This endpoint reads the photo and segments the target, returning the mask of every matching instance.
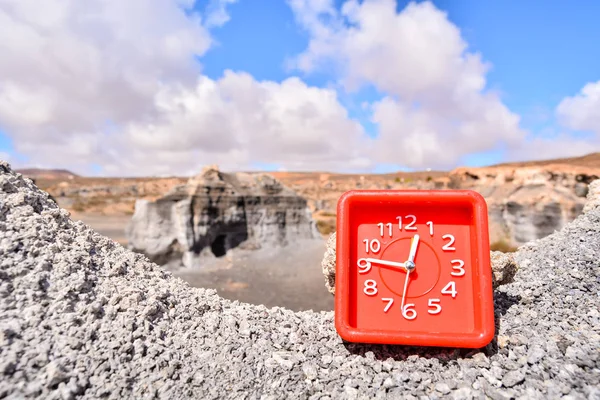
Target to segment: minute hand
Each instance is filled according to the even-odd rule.
[[[368,262],[383,265],[398,267],[405,269],[405,264],[401,263],[371,258],[364,259]]]

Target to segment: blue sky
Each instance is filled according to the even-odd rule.
[[[545,111],[548,115],[561,99],[578,91],[584,83],[598,80],[600,73],[600,59],[595,52],[600,31],[596,16],[600,10],[600,3],[587,1],[585,7],[565,7],[566,3],[542,1],[491,1],[487,2],[469,1],[441,1],[435,3],[449,12],[449,18],[461,28],[464,36],[472,48],[480,52],[493,66],[488,76],[490,85],[503,93],[503,100],[511,109],[523,116],[526,127],[539,128],[537,117]]]
[[[599,131],[568,129],[560,124],[556,116],[557,107],[566,98],[576,96],[586,84],[600,81],[600,58],[595,55],[600,31],[597,16],[600,12],[600,2],[586,2],[585,6],[568,6],[564,2],[530,1],[440,1],[433,1],[435,7],[447,13],[449,22],[459,28],[461,37],[468,45],[467,53],[479,53],[483,61],[492,67],[485,75],[486,83],[484,91],[497,93],[501,102],[511,113],[520,117],[519,128],[528,133],[522,144],[532,143],[536,137],[551,140],[555,136],[580,139],[579,152],[600,150],[597,146]],[[404,92],[394,92],[396,86],[378,86],[376,79],[363,85],[355,92],[348,91],[339,83],[348,77],[340,76],[339,70],[325,67],[308,71],[292,65],[306,51],[315,34],[309,27],[300,23],[300,13],[283,0],[264,2],[248,0],[238,0],[232,4],[224,1],[229,19],[220,26],[210,27],[210,34],[213,45],[196,57],[196,73],[217,83],[223,80],[225,70],[249,74],[256,82],[271,81],[279,84],[291,77],[297,77],[309,88],[328,88],[335,91],[337,99],[347,112],[350,119],[358,122],[365,135],[374,139],[385,136],[383,123],[374,123],[373,107],[386,96],[402,97]],[[3,117],[0,97],[0,153],[8,154],[13,163],[51,166],[52,160],[46,156],[51,150],[33,149],[34,132],[11,123],[11,115]],[[508,144],[501,143],[494,147],[486,146],[465,153],[443,165],[464,164],[477,166],[506,161]],[[111,172],[98,167],[109,163],[109,156],[95,158],[82,155],[72,168],[99,174]],[[373,171],[419,168],[425,164],[403,165],[383,156],[374,160],[369,168]],[[281,160],[248,153],[248,165],[270,169],[287,168]],[[115,122],[116,130],[140,123],[134,117]],[[64,134],[72,138],[88,127],[81,125]],[[66,151],[56,162],[57,166],[68,167]],[[400,15],[409,3],[401,0],[395,8]],[[98,116],[89,116],[90,129],[99,125]],[[205,14],[206,2],[199,1],[195,10]],[[344,60],[347,55],[334,54],[331,59]],[[109,109],[101,118],[113,120]],[[336,0],[337,13],[344,2]],[[304,168],[298,161],[291,168]],[[55,83],[51,80],[43,82],[50,87]],[[225,0],[212,0],[212,6]],[[67,128],[48,127],[54,131]],[[390,37],[390,41],[407,39]],[[65,107],[67,113],[73,108]],[[437,108],[428,112],[435,114]],[[0,96],[3,89],[0,81]],[[552,156],[561,156],[555,151]]]
[[[540,114],[550,114],[561,99],[578,91],[584,83],[598,80],[600,76],[600,58],[596,53],[600,28],[597,17],[600,13],[600,2],[587,2],[585,7],[566,7],[565,3],[536,0],[526,2],[513,0],[505,1],[448,0],[432,2],[448,13],[448,18],[459,27],[472,50],[482,53],[484,59],[493,66],[488,75],[489,86],[501,91],[504,102],[536,129]],[[269,7],[257,7],[257,1],[240,1],[230,7],[231,21],[213,32],[219,46],[211,50],[202,58],[203,72],[216,79],[227,69],[242,70],[250,73],[257,79],[280,80],[299,73],[285,67],[285,60],[301,52],[308,45],[308,36],[294,23],[292,10],[282,1],[272,1]],[[310,84],[321,86],[327,83],[329,76],[307,74],[302,77]],[[398,2],[398,10],[402,9],[408,2]],[[372,100],[377,94],[366,95],[365,100]]]
[[[512,0],[505,1],[447,0],[432,2],[438,7],[448,13],[448,18],[460,28],[471,49],[482,53],[484,59],[494,65],[488,76],[490,86],[502,91],[504,101],[514,110],[522,115],[536,115],[539,109],[553,109],[562,98],[578,91],[584,83],[598,80],[600,76],[600,59],[595,52],[600,31],[597,17],[600,13],[600,2],[586,2],[585,7],[566,7],[565,3],[534,0],[525,2]],[[259,1],[240,1],[230,6],[231,21],[213,32],[219,45],[211,50],[202,58],[203,72],[214,78],[220,77],[225,69],[242,70],[250,73],[257,79],[280,80],[299,73],[285,68],[285,60],[301,52],[308,44],[308,35],[294,23],[294,16],[289,6],[283,1],[271,1],[268,7],[257,6]],[[311,84],[324,85],[329,77],[306,75],[305,80]],[[400,1],[397,8],[402,9],[408,2]]]

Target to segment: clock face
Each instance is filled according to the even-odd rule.
[[[487,226],[487,213],[484,200],[478,194],[468,191],[356,191],[347,193],[340,200],[338,214],[338,262],[336,276],[336,327],[345,340],[381,343],[394,343],[441,346],[478,347],[485,345],[493,336],[493,303],[491,293],[491,275]]]

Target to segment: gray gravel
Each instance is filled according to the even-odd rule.
[[[600,247],[600,207],[593,207],[562,231],[522,248],[517,255],[520,266],[514,281],[495,290],[499,330],[496,342],[482,350],[470,350],[343,344],[334,330],[332,312],[300,312],[236,303],[218,297],[214,291],[192,288],[145,259],[69,218],[67,212],[59,209],[35,186],[0,163],[0,397],[83,398],[230,398],[269,399],[386,398],[599,399],[600,299],[599,265]]]

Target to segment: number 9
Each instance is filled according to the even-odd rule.
[[[360,258],[357,263],[359,269],[359,274],[364,274],[370,271],[372,265],[371,264],[367,259],[363,258]]]

